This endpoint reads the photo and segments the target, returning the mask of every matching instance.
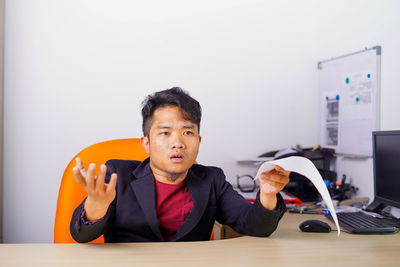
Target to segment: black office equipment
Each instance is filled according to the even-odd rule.
[[[330,182],[336,182],[336,172],[330,170],[330,166],[335,156],[335,152],[333,149],[329,149],[320,147],[316,147],[314,148],[307,148],[299,149],[297,155],[305,157],[311,160],[316,167],[320,173],[324,180],[328,180]],[[284,189],[296,196],[303,201],[317,201],[320,197],[318,191],[314,185],[309,179],[302,175],[297,173],[292,172],[290,176],[290,180],[289,184]]]
[[[328,233],[331,231],[331,227],[326,223],[319,220],[306,220],[299,225],[299,229],[303,232],[309,232],[324,233]]]
[[[400,166],[399,162],[400,156],[400,131],[376,131],[372,133],[374,182],[375,195],[374,200],[365,210],[373,212],[383,215],[383,210],[386,206],[390,206],[400,208]],[[368,215],[362,212],[354,213],[338,213],[339,224],[352,233],[361,234],[367,234],[394,233],[399,226],[399,219],[391,218],[379,218]],[[330,215],[326,215],[328,218],[332,219]]]
[[[349,231],[354,234],[379,234],[392,233],[396,232],[397,223],[394,219],[377,218],[366,214],[362,212],[354,212],[350,213],[337,213],[339,224],[341,226]],[[331,215],[326,215],[326,216],[332,220]]]

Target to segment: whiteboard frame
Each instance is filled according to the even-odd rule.
[[[322,101],[324,92],[321,87],[321,81],[320,72],[322,69],[324,64],[335,61],[350,57],[361,53],[370,52],[371,50],[375,50],[376,60],[376,68],[375,72],[376,80],[374,84],[376,88],[372,88],[373,91],[374,89],[372,101],[375,103],[370,103],[374,109],[374,121],[371,122],[372,126],[372,131],[380,130],[380,125],[381,93],[381,62],[382,46],[375,46],[371,48],[366,48],[363,50],[336,57],[332,57],[331,59],[323,60],[318,62],[317,67],[319,79],[318,83],[319,95],[319,101]],[[335,149],[336,153],[347,157],[372,157],[372,134],[371,132],[370,145],[370,153],[363,153],[359,151],[349,151],[341,145],[342,140],[338,140],[337,146],[331,145],[327,145],[323,138],[324,134],[326,130],[326,123],[323,123],[324,119],[323,116],[326,115],[324,110],[322,110],[324,103],[319,103],[319,122],[318,120],[319,128],[319,132],[318,136],[319,142],[322,146]],[[342,134],[340,129],[343,118],[339,117],[338,122],[338,139],[340,139]]]

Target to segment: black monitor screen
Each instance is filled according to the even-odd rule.
[[[375,190],[376,199],[388,205],[400,208],[400,131],[381,131],[377,132],[373,132],[374,164]]]

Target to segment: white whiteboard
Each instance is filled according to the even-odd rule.
[[[377,46],[372,48],[324,61],[318,62],[319,84],[319,142],[321,146],[335,149],[338,154],[361,156],[372,156],[372,131],[379,130],[380,124],[379,120],[380,116],[380,71],[381,47]]]

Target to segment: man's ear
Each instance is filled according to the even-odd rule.
[[[202,138],[203,137],[199,136],[199,145],[201,142]]]
[[[148,155],[149,153],[149,138],[146,136],[142,137],[141,137],[140,141],[142,146],[145,150]]]

